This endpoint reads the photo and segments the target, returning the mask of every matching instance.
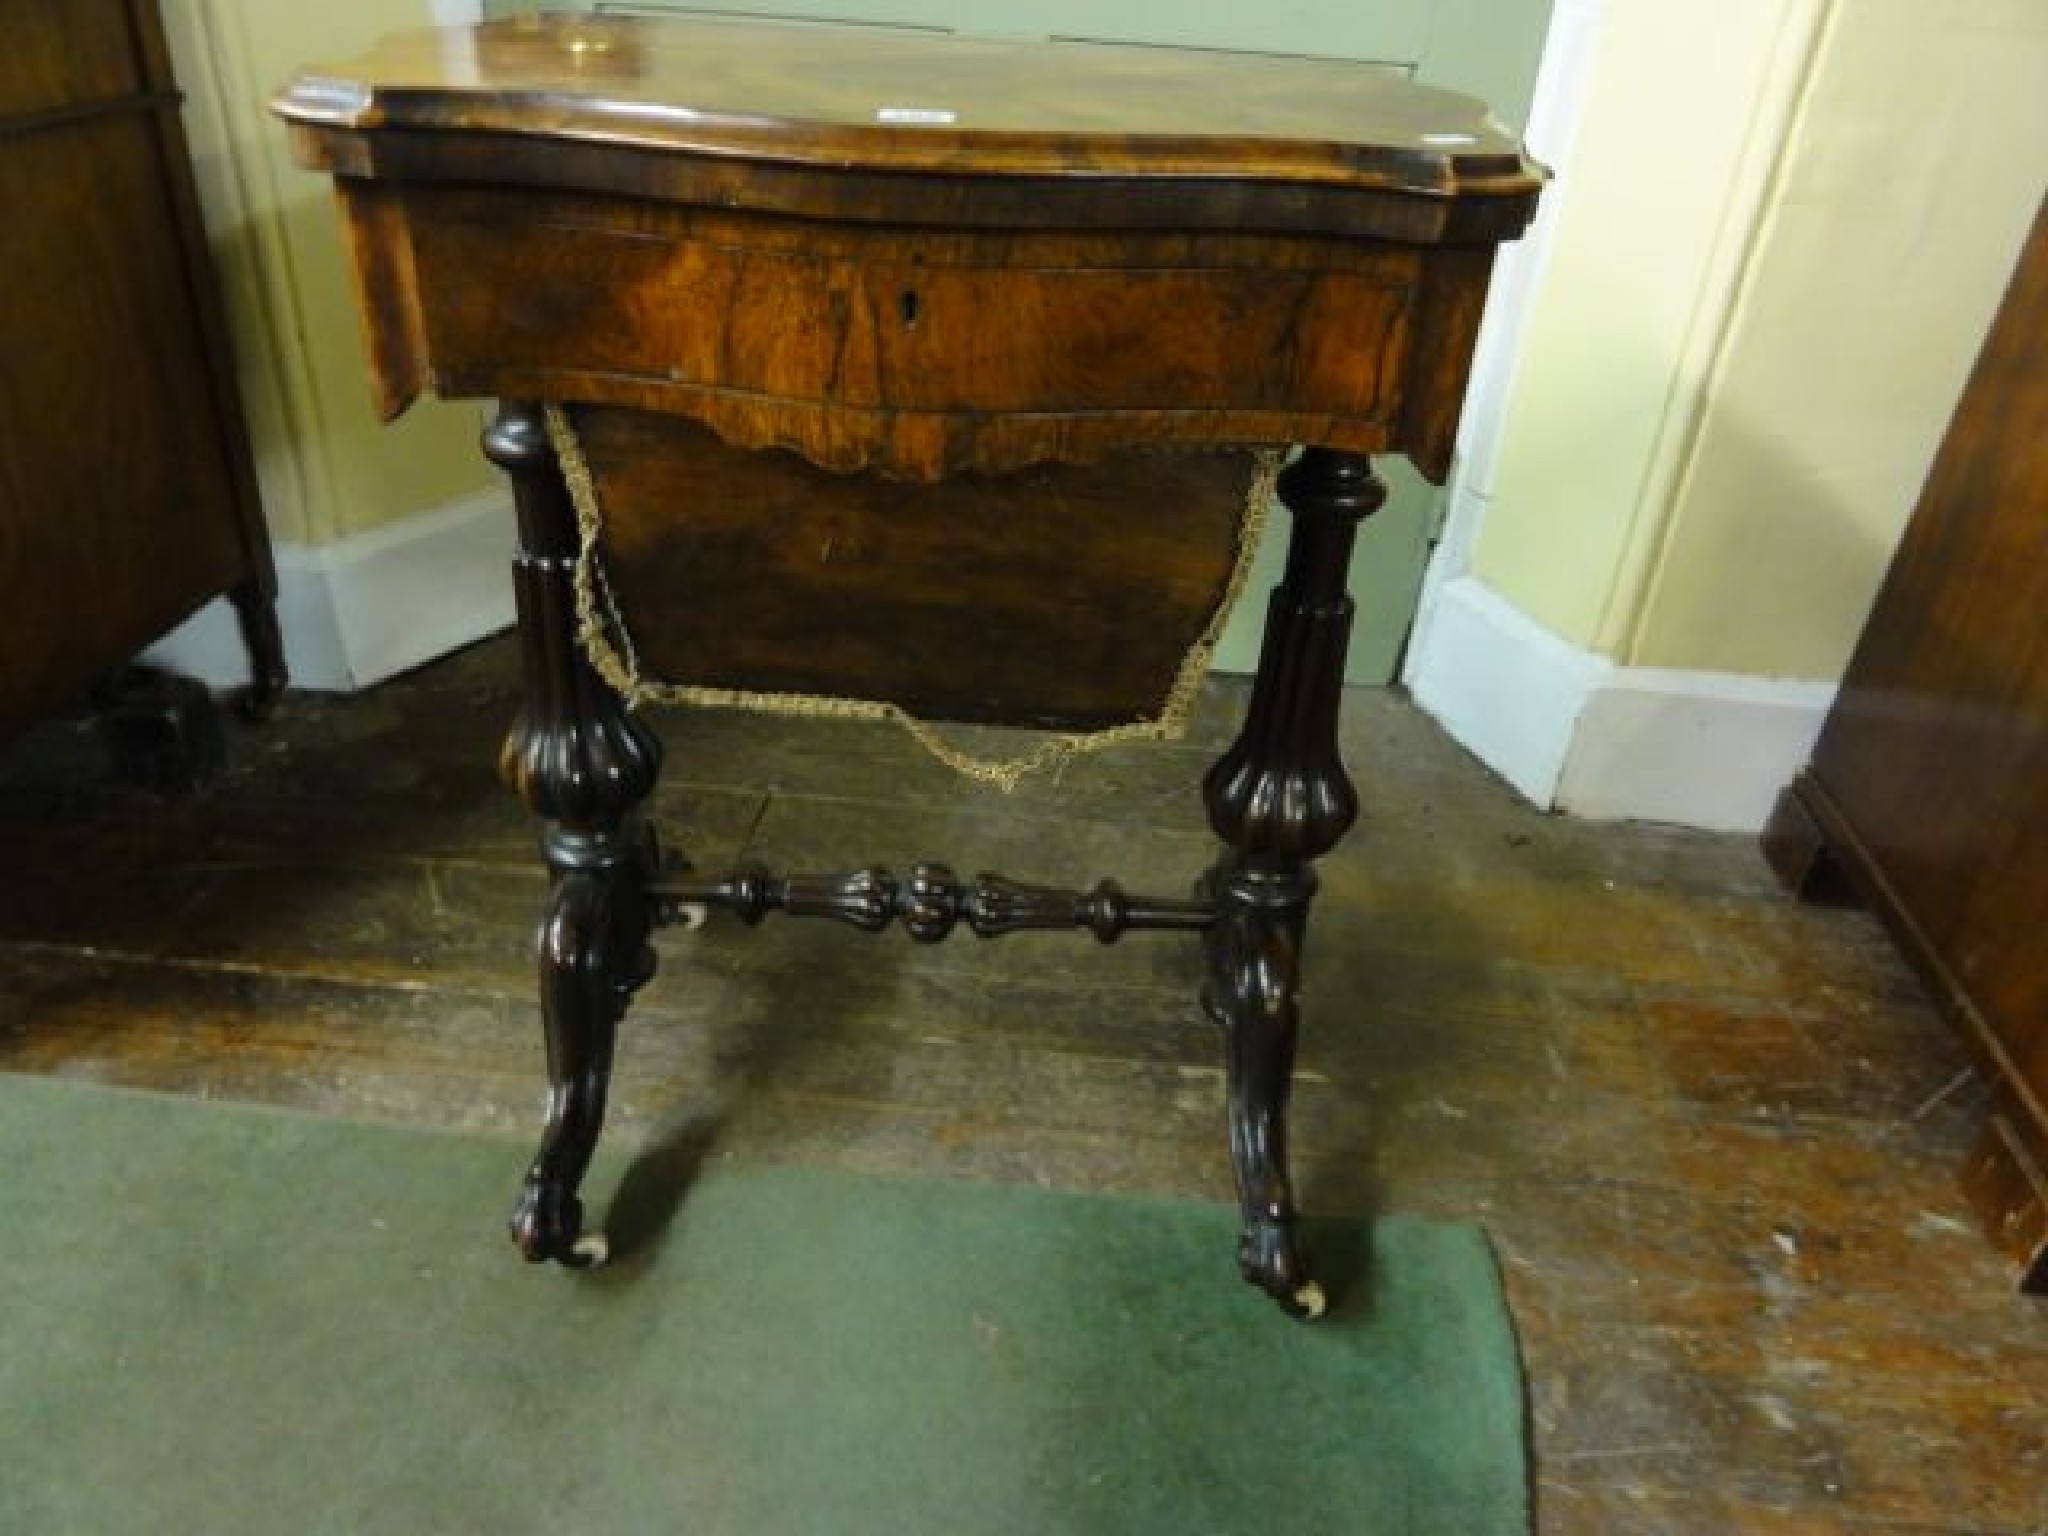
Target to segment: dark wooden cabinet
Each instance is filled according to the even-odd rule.
[[[0,738],[121,664],[217,594],[233,596],[251,649],[259,698],[284,682],[273,604],[275,581],[160,22],[148,0],[0,0],[0,386]]]
[[[2017,1259],[2026,1288],[2048,1291],[2048,205],[2043,206],[1808,768],[1782,798],[1765,844],[1781,874],[1805,892],[1839,872],[1874,903],[1978,1053],[1995,1084],[1990,1122],[1965,1176],[1995,1240]]]

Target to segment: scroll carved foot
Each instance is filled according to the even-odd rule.
[[[510,1223],[513,1239],[525,1257],[534,1263],[555,1260],[570,1268],[600,1267],[608,1258],[608,1243],[603,1233],[583,1233],[581,1200],[561,1181],[548,1179],[536,1170],[529,1173]]]
[[[1262,1216],[1253,1221],[1242,1236],[1238,1248],[1240,1269],[1246,1280],[1271,1295],[1288,1315],[1307,1322],[1320,1317],[1327,1311],[1327,1300],[1321,1285],[1307,1276],[1307,1259],[1301,1248],[1293,1223]]]
[[[1241,886],[1226,891],[1231,906],[1209,935],[1209,980],[1203,994],[1204,1006],[1226,1035],[1230,1143],[1244,1226],[1238,1249],[1240,1272],[1296,1318],[1311,1320],[1326,1311],[1325,1294],[1310,1276],[1308,1257],[1300,1241],[1288,1169],[1286,1116],[1298,1025],[1297,987],[1303,911],[1292,907],[1263,908],[1245,901]]]
[[[646,872],[640,858],[630,854],[589,867],[559,866],[538,938],[538,960],[550,1079],[546,1126],[509,1225],[514,1240],[527,1259],[581,1268],[603,1263],[608,1253],[603,1233],[584,1233],[579,1188],[602,1128],[617,1026],[633,994],[653,973]]]

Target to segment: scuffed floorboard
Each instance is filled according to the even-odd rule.
[[[1545,818],[1523,807],[1395,694],[1361,691],[1347,702],[1346,747],[1367,816],[1323,871],[1294,1118],[1298,1183],[1311,1212],[1395,1210],[1483,1222],[1498,1242],[1529,1367],[1540,1528],[1547,1533],[2033,1533],[2048,1528],[2048,1309],[2015,1296],[1954,1182],[1983,1103],[1963,1056],[1869,917],[1793,906],[1746,839]],[[291,697],[267,729],[233,733],[226,776],[200,795],[172,801],[107,786],[88,730],[58,722],[0,754],[0,1066],[387,1120],[520,1130],[536,1123],[542,1071],[526,937],[540,889],[530,827],[491,777],[496,739],[513,706],[513,654],[496,641],[353,700]],[[663,935],[663,967],[622,1034],[613,1136],[646,1138],[656,1169],[737,1157],[1226,1198],[1219,1051],[1191,1000],[1195,958],[1185,940],[1136,937],[1110,950],[1061,936],[942,946],[775,923]],[[1132,888],[1178,895],[1210,854],[1194,786],[1233,723],[1241,686],[1215,683],[1188,743],[1116,752],[1006,798],[962,785],[890,728],[709,714],[663,718],[671,765],[657,810],[672,839],[708,868],[747,852],[788,868],[924,857],[1059,882],[1114,874]],[[476,1242],[500,1241],[492,1211],[478,1213]]]

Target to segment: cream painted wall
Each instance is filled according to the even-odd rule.
[[[1743,253],[1730,219],[1766,180],[1777,125],[1789,109],[1825,0],[1608,0],[1582,90],[1572,154],[1551,189],[1549,249],[1525,316],[1493,474],[1490,505],[1471,554],[1474,574],[1537,622],[1576,645],[1593,646],[1646,535],[1643,523],[1704,383],[1721,312]]]
[[[392,428],[379,424],[371,410],[365,360],[337,223],[326,181],[292,166],[282,129],[265,111],[266,97],[304,62],[357,54],[380,32],[427,24],[439,8],[425,0],[356,0],[345,6],[298,6],[267,0],[165,0],[164,13],[177,71],[186,96],[185,118],[211,241],[222,277],[265,507],[276,538],[285,544],[320,545],[477,494],[494,481],[476,446],[480,414],[474,406],[421,403]]]
[[[1557,186],[1551,246],[1523,327],[1486,517],[1473,545],[1472,572],[1512,605],[1569,643],[1631,665],[1826,679],[1838,677],[2048,175],[2048,11],[2036,0],[1607,0],[1571,155]]]
[[[1623,659],[1641,665],[1830,679],[1840,676],[1927,471],[2048,179],[2048,3],[2028,0],[1841,0],[1829,22],[1727,332],[1698,435]]]

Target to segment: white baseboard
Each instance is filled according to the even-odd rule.
[[[1469,574],[1442,584],[1418,638],[1406,678],[1415,700],[1458,740],[1535,804],[1591,818],[1648,820],[1719,830],[1752,832],[1761,828],[1781,787],[1804,765],[1837,689],[1835,684],[1618,666],[1553,634]]]
[[[1586,702],[1554,801],[1559,809],[1591,818],[1661,821],[1717,830],[1752,832],[1762,828],[1780,791],[1806,762],[1837,691],[1835,684],[1644,668],[1619,669],[1600,684]]]
[[[493,489],[431,512],[317,548],[278,545],[279,617],[294,688],[353,692],[510,626],[515,618],[509,568],[514,536],[508,491]],[[218,687],[247,682],[248,664],[232,609],[224,600],[211,604],[151,648],[143,659]]]
[[[1419,626],[1405,678],[1415,700],[1457,740],[1539,806],[1551,807],[1585,702],[1596,685],[1613,670],[1611,662],[1573,646],[1534,621],[1469,574],[1445,582],[1434,592],[1426,627]]]

